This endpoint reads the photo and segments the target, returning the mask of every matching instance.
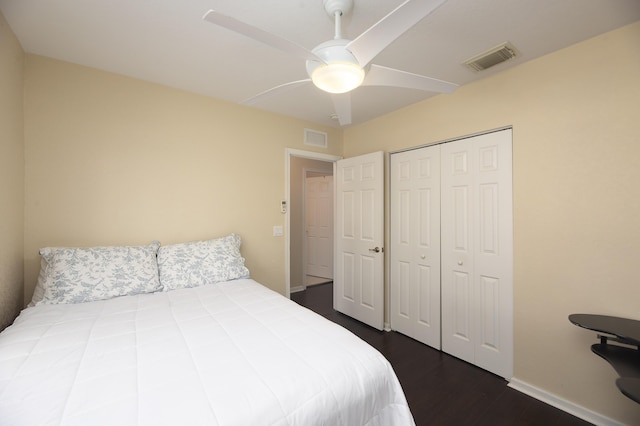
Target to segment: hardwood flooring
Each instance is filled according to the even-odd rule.
[[[489,425],[493,426],[508,425],[583,426],[591,424],[508,387],[505,380],[495,375],[416,341],[397,332],[380,332],[332,309],[332,283],[309,287],[305,291],[291,294],[292,300],[345,327],[380,351],[391,363],[400,381],[417,425],[457,425]]]

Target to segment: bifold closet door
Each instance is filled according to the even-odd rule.
[[[391,325],[393,329],[440,350],[440,177],[440,146],[432,146],[390,155],[390,263],[391,286],[390,313]]]
[[[507,129],[441,145],[441,242],[442,350],[508,379],[513,375],[513,253],[512,180],[511,130]]]

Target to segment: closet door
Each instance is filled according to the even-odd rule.
[[[511,133],[510,129],[443,144],[441,149],[442,209],[441,247],[442,251],[442,350],[508,379],[512,376],[513,364],[513,267],[512,172]]]
[[[391,283],[390,312],[391,328],[440,350],[440,146],[432,146],[390,155],[390,277]]]

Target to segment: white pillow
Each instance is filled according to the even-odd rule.
[[[55,248],[49,247],[39,250],[43,259],[37,286],[30,306],[40,304],[59,304],[80,303],[111,298],[120,296],[154,292],[162,289],[159,281],[157,265],[157,254],[160,243],[156,241],[146,246],[123,246],[80,248]]]
[[[217,239],[176,244],[160,247],[158,254],[158,264],[160,281],[164,291],[181,288],[195,287],[230,280],[249,277],[249,271],[244,265],[244,259],[240,253],[241,238],[235,234],[231,234],[225,237]]]

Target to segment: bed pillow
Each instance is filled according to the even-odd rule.
[[[44,289],[46,273],[47,263],[45,259],[41,256],[40,270],[36,285],[31,301],[28,305],[28,307],[35,306],[39,302],[43,300],[44,294]]]
[[[235,234],[231,234],[225,237],[211,240],[191,242],[161,246],[158,252],[158,266],[161,285],[165,291],[181,288],[195,287],[225,281],[249,277],[249,271],[244,264],[244,259],[240,253],[241,238]]]
[[[77,248],[61,248],[49,247],[39,250],[42,257],[41,271],[31,305],[44,304],[70,304],[109,299],[114,297],[159,291],[162,289],[159,281],[157,263],[157,254],[160,243],[154,242],[144,246],[124,246]]]

